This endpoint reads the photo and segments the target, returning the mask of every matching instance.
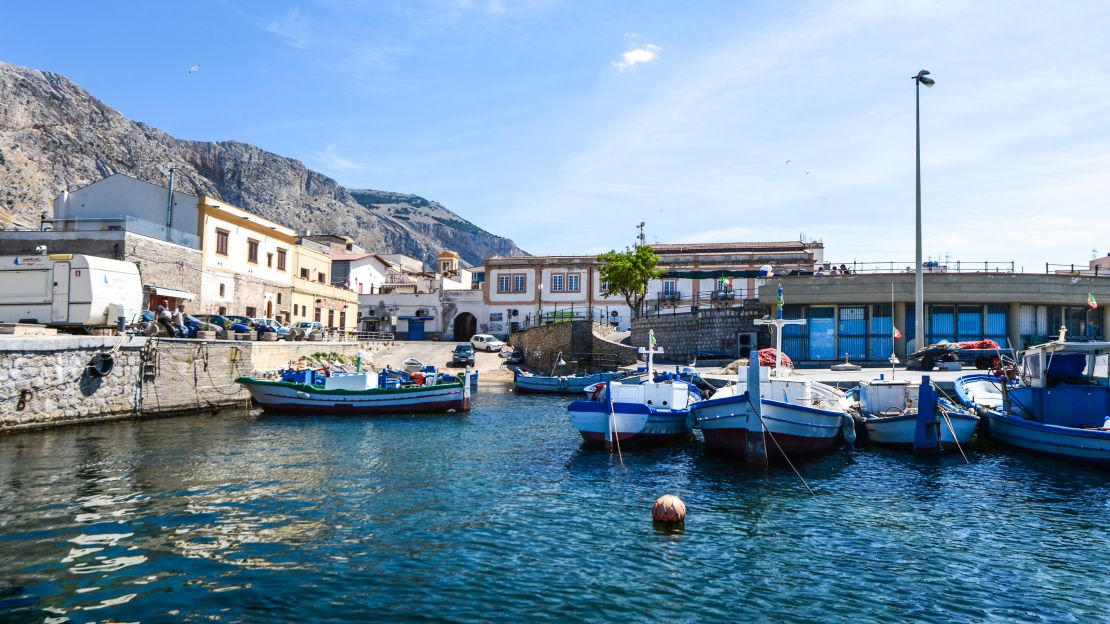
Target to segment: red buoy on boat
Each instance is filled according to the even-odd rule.
[[[686,514],[686,507],[682,500],[676,496],[672,495],[663,495],[656,500],[652,509],[652,516],[654,521],[666,524],[678,524],[684,522]]]

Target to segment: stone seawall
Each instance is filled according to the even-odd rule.
[[[570,364],[571,370],[577,362],[579,369],[593,369],[596,362],[615,362],[619,367],[635,363],[637,359],[635,348],[607,340],[602,337],[614,333],[611,326],[585,321],[567,321],[531,329],[513,335],[510,341],[513,346],[524,351],[527,365],[539,371],[552,371],[560,356]],[[559,369],[565,373],[568,369]]]
[[[746,356],[745,350],[770,345],[768,335],[753,323],[767,313],[766,309],[757,299],[745,300],[743,307],[714,308],[679,314],[644,317],[634,320],[630,340],[633,345],[647,345],[649,330],[654,330],[658,345],[666,351],[663,360],[685,362],[691,362],[698,355],[716,355],[731,358]]]
[[[244,404],[250,395],[233,382],[240,375],[283,368],[299,358],[320,353],[354,357],[359,351],[358,343],[301,342],[280,343],[154,339],[134,336],[0,338],[0,431],[121,418],[157,416]],[[114,364],[109,374],[99,377],[86,368],[98,353],[111,353]]]

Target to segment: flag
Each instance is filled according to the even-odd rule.
[[[893,338],[896,339],[903,337],[899,329],[895,326],[893,326]]]
[[[1097,309],[1097,303],[1092,293],[1088,292],[1087,306],[1092,309]]]
[[[653,328],[652,330],[649,330],[649,342],[651,349],[652,347],[653,350],[657,343],[654,332]]]

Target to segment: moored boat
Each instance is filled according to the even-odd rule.
[[[863,426],[868,441],[873,444],[924,453],[940,453],[965,447],[969,442],[979,422],[979,416],[940,397],[928,376],[923,376],[920,384],[903,379],[882,379],[864,381],[849,393],[849,397],[858,397],[858,402],[851,406],[852,411]]]
[[[602,372],[586,375],[554,376],[537,375],[514,368],[514,391],[518,393],[563,394],[581,394],[587,387],[623,378],[626,374],[622,371]]]
[[[992,374],[976,374],[959,377],[954,385],[959,400],[986,417],[988,435],[1006,444],[1037,453],[1080,462],[1110,466],[1110,373],[1108,369],[1110,342],[1066,342],[1062,330],[1059,340],[1031,347],[1024,351],[1019,369],[1001,369]]]
[[[245,387],[257,403],[267,411],[279,411],[320,414],[355,415],[464,412],[471,410],[471,388],[461,375],[446,383],[434,376],[419,372],[402,375],[397,371],[347,373],[306,369],[283,371],[280,379],[265,379],[252,376],[239,377],[236,381]]]
[[[652,330],[649,349],[641,351],[647,354],[649,371],[641,383],[636,383],[640,378],[623,381],[610,381],[593,386],[590,398],[572,402],[567,409],[572,421],[587,445],[603,446],[610,450],[652,447],[690,438],[693,423],[689,407],[701,397],[698,388],[670,373],[659,376],[651,375],[654,354],[663,352],[655,349]]]
[[[778,459],[810,456],[829,451],[845,436],[854,440],[854,430],[847,412],[848,403],[842,392],[831,386],[810,380],[794,373],[792,368],[784,365],[781,349],[783,326],[806,323],[801,319],[783,319],[780,306],[778,319],[758,319],[755,323],[775,326],[776,345],[772,370],[761,367],[758,357],[753,357],[747,371],[747,382],[743,383],[743,374],[738,375],[738,382],[731,394],[719,392],[705,402],[698,403],[692,408],[697,425],[702,429],[707,447],[722,449],[749,463],[763,465]]]

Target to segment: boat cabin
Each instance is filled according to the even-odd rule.
[[[691,402],[691,387],[688,383],[681,381],[631,383],[611,382],[612,402],[617,403],[639,403],[656,410],[680,410],[687,409]]]
[[[1025,351],[1021,367],[1022,379],[1026,385],[1010,391],[1010,410],[1014,413],[1051,425],[1079,428],[1102,428],[1110,416],[1110,382],[1107,365],[1110,354],[1110,342],[1092,342],[1074,343],[1057,341],[1032,347]]]

